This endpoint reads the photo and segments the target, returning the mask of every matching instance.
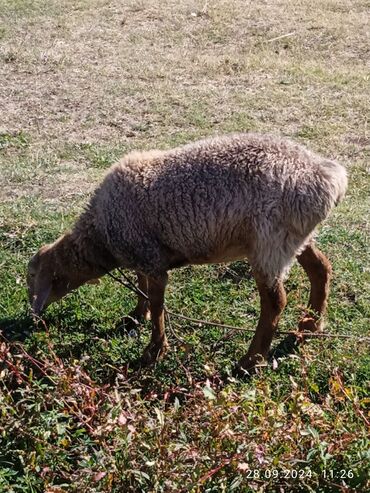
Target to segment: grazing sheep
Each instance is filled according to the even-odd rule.
[[[270,136],[247,133],[204,140],[168,151],[157,151],[129,154],[111,168],[72,230],[50,245],[43,246],[29,263],[28,283],[33,312],[37,314],[46,306],[84,283],[99,277],[119,266],[137,271],[139,287],[148,296],[149,302],[141,295],[132,316],[142,319],[150,314],[152,321],[152,338],[142,357],[144,363],[152,363],[165,351],[167,344],[164,328],[164,296],[169,270],[186,265],[226,262],[247,258],[251,265],[261,299],[261,314],[249,351],[239,362],[239,367],[249,369],[267,355],[281,313],[286,303],[283,281],[295,257],[307,273],[311,286],[308,311],[298,325],[301,330],[320,331],[327,302],[331,272],[330,263],[314,244],[313,233],[315,228],[344,196],[347,185],[346,170],[338,163],[321,157],[290,141]]]

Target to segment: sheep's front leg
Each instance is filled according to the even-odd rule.
[[[150,320],[149,300],[139,294],[138,297],[138,301],[136,306],[130,314],[133,318],[135,318],[139,321]],[[147,276],[137,272],[138,286],[139,290],[143,292],[148,297],[148,280]]]
[[[158,359],[166,352],[168,345],[165,333],[164,316],[164,297],[168,276],[165,274],[160,277],[154,278],[148,278],[148,293],[152,324],[152,331],[151,340],[149,344],[146,348],[141,359],[141,363],[144,365],[149,365],[153,363]]]
[[[137,328],[137,324],[150,319],[150,315],[149,302],[144,296],[138,295],[138,299],[136,307],[125,317],[123,319],[123,325],[126,331]],[[137,271],[138,287],[144,294],[148,296],[148,277],[138,272]]]
[[[267,358],[268,353],[274,333],[276,330],[281,313],[286,304],[286,295],[282,281],[278,280],[270,287],[266,282],[263,276],[255,275],[256,280],[261,302],[261,310],[260,317],[255,334],[252,341],[247,354],[238,362],[238,370],[251,370],[259,363],[263,361]]]
[[[323,327],[323,316],[326,310],[330,287],[330,282],[332,271],[331,265],[326,256],[312,243],[305,248],[305,250],[296,258],[305,271],[309,278],[311,286],[308,307],[308,312],[302,319],[299,324],[300,331],[320,331]]]

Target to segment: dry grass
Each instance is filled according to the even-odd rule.
[[[26,134],[28,141],[24,162],[34,161],[41,155],[53,155],[53,173],[64,173],[66,149],[81,150],[82,159],[76,159],[78,152],[71,153],[79,168],[72,179],[82,191],[89,190],[96,177],[86,172],[86,156],[82,146],[112,146],[121,152],[129,148],[168,146],[210,134],[251,129],[277,132],[305,140],[335,156],[349,157],[369,146],[367,126],[369,78],[367,65],[369,51],[366,9],[367,1],[281,1],[247,2],[240,0],[209,2],[181,1],[131,1],[126,3],[100,0],[86,1],[48,2],[46,9],[40,1],[35,2],[0,0],[3,21],[0,33],[0,131],[4,135]],[[42,169],[32,173],[35,180],[30,187],[26,180],[19,182],[13,175],[15,164],[9,151],[3,167],[6,186],[0,192],[2,199],[40,193],[44,197],[59,197],[53,183]],[[64,185],[58,188],[60,197],[66,192]],[[104,163],[110,164],[118,152]]]
[[[1,34],[1,126],[8,132],[22,131],[30,136],[33,145],[61,147],[66,142],[120,143],[132,147],[166,144],[180,134],[194,135],[254,127],[294,135],[309,127],[316,136],[324,131],[322,138],[333,141],[333,135],[345,146],[345,137],[366,133],[365,91],[369,89],[368,67],[369,51],[366,8],[369,2],[344,0],[334,1],[281,1],[247,2],[243,0],[200,2],[186,0],[158,2],[144,1],[119,2],[98,0],[86,1],[48,2],[47,10],[41,7],[43,2],[32,2],[32,8],[24,1],[0,0],[4,22]],[[276,37],[293,32],[291,36],[268,42]],[[324,83],[330,85],[330,91],[321,91]],[[333,151],[339,142],[333,142]]]

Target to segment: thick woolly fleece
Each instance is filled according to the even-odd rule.
[[[97,241],[114,259],[107,268],[114,264],[130,268],[155,278],[172,268],[187,264],[224,262],[246,257],[257,274],[263,276],[269,285],[286,274],[295,257],[311,239],[314,229],[343,197],[347,186],[346,171],[340,164],[321,157],[290,141],[268,135],[246,133],[208,139],[171,150],[129,154],[111,168],[72,231],[72,238],[85,245],[86,257],[93,261],[91,248]]]

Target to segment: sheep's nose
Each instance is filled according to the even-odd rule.
[[[31,296],[30,297],[31,311],[31,315],[38,316],[40,316],[42,309],[35,309],[34,307],[37,296],[35,295]]]

